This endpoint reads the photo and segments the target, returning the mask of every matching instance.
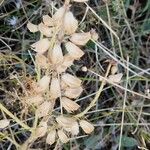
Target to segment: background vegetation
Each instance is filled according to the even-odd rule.
[[[100,87],[99,75],[104,76],[107,65],[106,60],[110,59],[116,61],[119,67],[119,72],[123,72],[123,79],[120,86],[106,84],[96,104],[85,116],[95,125],[95,131],[89,136],[85,135],[77,137],[67,144],[59,145],[59,149],[72,150],[84,149],[101,150],[115,150],[119,148],[123,150],[134,150],[139,149],[148,150],[150,146],[150,102],[148,98],[150,85],[150,10],[150,1],[146,0],[90,0],[86,3],[77,3],[73,2],[71,9],[80,22],[78,31],[88,31],[92,28],[96,29],[99,36],[98,42],[94,42],[90,41],[84,48],[85,54],[81,60],[76,62],[74,66],[71,67],[69,71],[74,73],[83,80],[84,91],[78,100],[82,111],[86,108]],[[33,60],[35,53],[30,50],[30,44],[35,42],[39,38],[39,34],[32,34],[27,30],[26,25],[29,20],[36,24],[40,22],[43,14],[51,14],[64,3],[60,0],[0,0],[0,101],[5,107],[8,110],[16,116],[30,125],[34,118],[33,114],[28,112],[18,99],[21,93],[20,83],[25,85],[26,77],[35,75]],[[10,142],[9,137],[21,144],[29,137],[29,133],[22,128],[11,118],[1,111],[0,118],[9,118],[11,122],[4,132],[0,132],[0,149],[4,150],[8,149],[11,150],[15,149],[14,143]],[[45,139],[37,139],[32,148],[50,149],[54,149],[55,146],[51,147],[43,142]],[[91,71],[86,73],[81,70],[84,65]]]

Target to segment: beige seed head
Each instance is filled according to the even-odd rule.
[[[48,49],[50,45],[50,41],[46,38],[45,38],[43,39],[42,39],[31,45],[31,46],[33,49],[35,51],[40,54],[41,54],[45,53]]]
[[[80,87],[81,86],[81,82],[83,82],[78,78],[73,76],[73,75],[66,73],[65,72],[62,76],[62,81],[68,85],[69,86],[73,88]]]
[[[54,24],[53,19],[48,15],[44,15],[43,17],[43,21],[46,26],[53,26]]]
[[[75,33],[71,35],[70,41],[77,45],[84,45],[91,39],[91,35],[90,32],[85,32],[87,33]]]
[[[94,129],[94,126],[90,123],[85,120],[82,120],[79,122],[81,127],[86,134],[90,134]]]
[[[46,75],[44,76],[39,80],[38,84],[39,88],[39,91],[43,92],[47,90],[49,86],[50,82],[50,77]]]
[[[52,35],[53,28],[49,28],[49,27],[42,23],[41,22],[38,26],[39,31],[44,35],[47,37],[51,37]]]
[[[46,102],[44,102],[39,106],[38,107],[36,111],[37,116],[40,118],[48,115],[49,112],[52,111],[52,103],[50,102],[44,101]]]
[[[58,130],[57,134],[58,132],[58,136],[61,142],[63,143],[67,143],[69,140],[69,139],[65,133],[61,130]]]
[[[50,90],[50,95],[52,99],[55,99],[61,96],[60,82],[58,79],[58,78],[53,77],[51,81]]]
[[[65,92],[64,93],[65,96],[69,98],[75,98],[79,97],[83,90],[84,89],[80,86],[81,87],[73,88],[66,88]]]
[[[80,106],[75,102],[69,99],[70,98],[62,97],[61,102],[63,107],[69,112],[76,111],[78,109],[79,109]]]
[[[51,130],[48,134],[46,139],[46,143],[51,145],[55,142],[56,138],[56,130]]]
[[[66,34],[69,35],[75,33],[75,32],[78,27],[78,22],[73,15],[73,13],[69,11],[65,14],[64,21],[64,29]]]
[[[2,119],[1,121],[0,119],[0,129],[3,129],[7,127],[10,123],[10,121],[6,119]]]
[[[122,73],[120,73],[113,75],[109,75],[108,79],[110,82],[119,83],[120,83],[121,80],[123,75]]]
[[[50,59],[52,63],[52,64],[56,64],[64,62],[63,61],[63,55],[62,50],[60,44],[55,44],[54,48],[50,51]]]
[[[38,26],[30,22],[28,22],[27,27],[31,33],[32,31],[33,33],[38,31]]]
[[[68,52],[71,57],[77,60],[84,55],[84,52],[77,46],[71,42],[67,42],[65,46]]]

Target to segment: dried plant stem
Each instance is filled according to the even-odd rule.
[[[15,141],[13,140],[12,139],[1,132],[0,131],[0,136],[1,136],[5,138],[15,145],[17,149],[21,146]]]
[[[84,111],[79,114],[75,115],[76,118],[79,118],[83,116],[94,106],[100,95],[103,90],[104,87],[106,83],[106,81],[104,80],[103,79],[100,87],[94,98],[91,102],[90,104]],[[107,77],[110,71],[111,67],[111,63],[109,63],[105,76],[105,78]]]
[[[0,103],[0,109],[4,112],[10,117],[13,119],[21,126],[25,129],[31,131],[32,131],[30,127],[22,122],[22,121],[15,116],[9,111]]]

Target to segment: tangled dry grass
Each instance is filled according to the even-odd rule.
[[[149,1],[131,0],[126,1],[114,0],[71,0],[60,1],[44,0],[41,1],[35,0],[26,1],[22,0],[14,0],[6,1],[2,0],[0,3],[0,41],[1,45],[0,50],[0,141],[0,149],[5,150],[11,150],[16,149],[20,150],[43,149],[68,149],[117,150],[135,150],[137,149],[148,150],[150,146],[150,114],[149,110],[150,90],[150,46],[149,42],[150,24],[149,15],[150,4]]]

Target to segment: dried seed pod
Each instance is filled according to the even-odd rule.
[[[111,73],[113,76],[116,72],[117,74],[118,68],[118,66],[117,65],[113,65],[111,68]]]
[[[27,98],[26,101],[27,104],[32,105],[32,104],[36,106],[40,105],[44,100],[45,99],[41,96],[43,95],[34,95],[32,96]]]
[[[38,129],[37,127],[35,133],[34,137],[35,139],[39,137],[42,137],[46,134],[47,130],[47,122],[41,121],[38,127]]]
[[[53,19],[48,15],[44,15],[43,17],[43,21],[46,26],[53,26],[54,24]]]
[[[66,73],[62,75],[62,81],[68,85],[69,86],[73,88],[80,87],[81,86],[81,82],[83,82],[78,78],[73,76],[73,75]]]
[[[53,77],[51,81],[50,90],[50,95],[52,99],[55,99],[61,96],[60,82],[58,79],[58,78]]]
[[[62,64],[59,65],[59,67],[58,65],[56,69],[58,73],[61,73],[66,71],[66,69],[72,65],[74,60],[69,54],[66,54],[64,57]]]
[[[47,90],[49,86],[50,81],[50,77],[46,75],[44,76],[40,79],[38,83],[39,89],[39,91],[43,92]]]
[[[56,130],[51,130],[48,134],[46,139],[46,143],[51,145],[55,142],[56,138]]]
[[[91,38],[91,33],[89,32],[85,32],[87,33],[75,33],[71,35],[70,41],[77,45],[85,45]]]
[[[38,26],[39,31],[44,35],[48,37],[51,37],[52,36],[52,32],[53,30],[54,29],[50,28],[44,24],[42,23],[41,22]]]
[[[35,61],[36,63],[39,67],[44,69],[48,68],[48,67],[50,63],[48,61],[47,57],[46,57],[42,54],[38,54],[37,52],[37,55],[35,57]]]
[[[52,63],[52,64],[56,64],[64,62],[63,61],[63,55],[62,50],[60,44],[55,44],[55,46],[53,48],[50,52],[50,59]]]
[[[71,130],[72,131],[70,131],[72,135],[78,135],[79,133],[79,125],[77,121],[75,121],[72,125]]]
[[[65,13],[66,9],[64,6],[62,7],[60,7],[53,16],[52,18],[54,22],[54,23],[56,26],[60,26],[62,23],[63,17]]]
[[[28,22],[27,27],[31,33],[32,31],[33,33],[38,31],[38,26],[30,22]]]
[[[58,136],[61,142],[63,143],[67,143],[69,140],[69,139],[65,133],[61,130],[58,130],[57,134],[58,132]]]
[[[44,102],[39,106],[38,107],[36,111],[38,117],[40,118],[48,115],[49,112],[52,111],[52,103],[50,102],[44,101],[46,102]]]
[[[64,93],[65,96],[69,98],[75,98],[79,97],[83,90],[84,89],[80,86],[81,87],[73,88],[66,88],[65,92]]]
[[[69,35],[75,33],[75,32],[78,27],[78,22],[73,15],[73,13],[69,11],[67,12],[66,13],[64,19],[64,30],[67,35]]]
[[[123,74],[121,73],[120,73],[113,75],[109,75],[108,79],[110,82],[119,83],[121,81]]]
[[[75,2],[87,2],[89,0],[72,0]]]
[[[4,119],[0,120],[0,129],[3,129],[7,127],[10,123],[11,122],[7,119]]]
[[[63,107],[69,112],[76,111],[78,109],[79,109],[80,106],[75,102],[69,99],[70,98],[62,97],[61,102]]]
[[[91,33],[91,37],[93,40],[97,41],[99,37],[95,30],[93,29],[89,32]]]
[[[84,55],[84,52],[77,46],[71,42],[67,42],[65,46],[68,52],[71,57],[77,60]]]
[[[66,117],[62,115],[60,117],[59,115],[56,119],[56,120],[61,127],[66,128],[70,128],[72,126],[75,121],[74,119],[70,117]]]
[[[48,49],[50,45],[50,41],[46,38],[45,38],[43,39],[42,39],[31,45],[31,46],[33,49],[35,51],[40,54],[41,54],[45,53]]]
[[[81,127],[84,131],[85,133],[89,134],[94,130],[94,126],[90,123],[85,120],[81,120],[79,123]]]

